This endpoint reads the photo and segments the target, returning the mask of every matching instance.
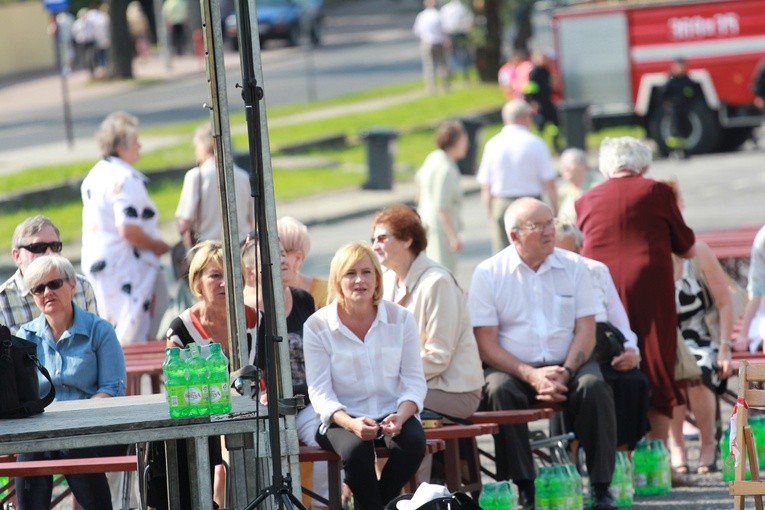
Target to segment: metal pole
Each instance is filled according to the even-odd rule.
[[[304,27],[303,33],[306,34],[305,39],[305,79],[306,93],[309,103],[316,101],[316,72],[313,63],[313,39],[311,35],[311,28],[305,20],[302,22]]]
[[[63,109],[63,116],[66,140],[70,150],[74,148],[74,141],[68,81],[68,67],[66,61],[66,56],[61,43],[58,24],[57,13],[53,13],[52,16],[54,43],[54,49],[56,57],[56,63],[60,77],[61,82]]]
[[[162,11],[162,6],[163,0],[153,0],[154,15],[158,46],[160,47],[160,53],[162,56],[165,63],[166,72],[172,71],[172,58],[169,46],[167,29]]]

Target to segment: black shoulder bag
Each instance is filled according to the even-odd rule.
[[[0,325],[0,419],[23,418],[41,413],[55,399],[55,390],[49,374],[45,367],[40,363],[37,357],[37,347],[34,343],[13,336],[5,325]],[[40,399],[39,392],[38,369],[50,383],[50,389],[47,395]]]
[[[619,355],[624,352],[624,343],[627,341],[621,331],[611,323],[607,322],[596,322],[596,344],[594,354],[599,364],[610,364],[612,358]]]

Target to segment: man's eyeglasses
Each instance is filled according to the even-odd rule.
[[[384,243],[390,236],[391,238],[391,234],[386,233],[382,233],[372,237],[370,239],[370,244],[374,245],[376,243]]]
[[[46,287],[52,290],[56,290],[62,287],[66,279],[58,278],[45,283],[40,284],[32,288],[30,291],[33,295],[40,295],[44,293]]]
[[[62,242],[59,241],[55,242],[43,242],[33,243],[26,245],[21,245],[17,248],[24,249],[35,254],[42,254],[46,253],[48,249],[56,253],[60,253],[63,247]]]
[[[515,228],[520,229],[524,229],[529,232],[533,232],[542,231],[549,229],[555,229],[559,222],[555,219],[552,219],[546,222],[538,222],[534,223],[530,222]]]

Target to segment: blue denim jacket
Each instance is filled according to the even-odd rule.
[[[97,393],[106,393],[112,396],[124,396],[126,387],[126,372],[124,356],[113,326],[103,319],[92,313],[83,310],[73,303],[74,313],[73,325],[61,336],[58,342],[53,341],[52,333],[44,314],[21,326],[15,336],[37,343],[37,354],[40,361],[48,370],[55,388],[57,401],[88,399]],[[37,374],[40,381],[40,394],[44,395],[48,392],[49,384],[41,374]]]

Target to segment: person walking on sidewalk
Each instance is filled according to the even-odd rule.
[[[450,72],[446,60],[446,49],[448,45],[448,39],[442,27],[441,19],[436,0],[424,0],[424,9],[417,15],[413,28],[414,34],[419,37],[423,71],[423,77],[428,93],[433,94],[437,92],[436,81],[436,74],[442,74],[442,90],[449,90]]]
[[[492,226],[492,253],[497,253],[509,245],[504,220],[505,211],[512,202],[523,197],[541,198],[543,193],[546,193],[554,211],[557,211],[558,203],[556,184],[557,175],[553,167],[549,150],[543,140],[529,130],[533,117],[533,110],[524,100],[511,100],[502,108],[502,117],[505,125],[501,131],[486,143],[476,179],[481,186],[481,199]]]
[[[83,204],[82,228],[83,232],[81,264],[94,289],[101,315],[113,325],[122,344],[146,341],[157,332],[158,322],[167,306],[167,285],[158,258],[169,250],[169,245],[161,239],[158,226],[158,212],[146,189],[147,178],[132,166],[140,159],[140,144],[138,138],[138,119],[124,112],[115,112],[105,118],[96,135],[104,157],[90,171],[80,187]]]

